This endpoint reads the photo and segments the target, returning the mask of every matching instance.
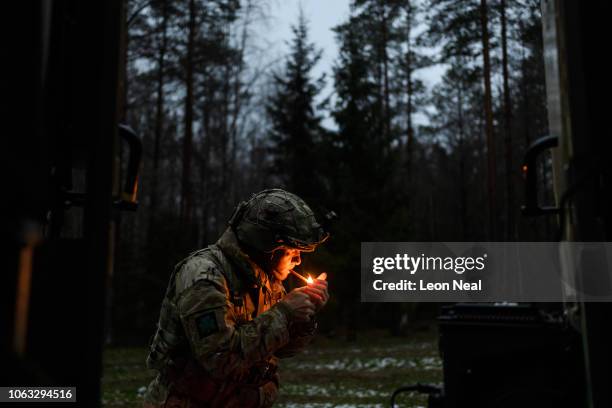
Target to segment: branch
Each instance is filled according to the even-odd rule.
[[[129,27],[143,10],[151,5],[152,1],[153,0],[145,0],[141,5],[137,7],[137,8],[128,19],[127,22],[127,26]]]

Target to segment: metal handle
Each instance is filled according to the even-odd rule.
[[[523,173],[525,177],[525,205],[521,207],[522,214],[526,216],[536,216],[552,214],[556,214],[560,211],[558,207],[541,207],[538,203],[538,181],[536,167],[537,159],[541,153],[547,150],[558,146],[558,137],[554,136],[545,136],[535,141],[528,149],[526,153],[522,168]]]
[[[138,206],[137,196],[139,173],[142,156],[142,142],[134,130],[127,125],[119,124],[119,137],[128,144],[129,150],[129,155],[126,178],[124,187],[118,200],[114,201],[114,206],[121,210],[135,211]]]

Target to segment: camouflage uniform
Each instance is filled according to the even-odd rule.
[[[193,253],[177,265],[171,277],[161,309],[157,331],[152,341],[147,366],[158,371],[158,375],[150,384],[145,394],[145,407],[185,408],[216,407],[267,407],[272,405],[278,393],[279,379],[276,371],[278,358],[292,356],[310,342],[316,328],[314,320],[304,323],[292,322],[290,307],[280,302],[285,293],[282,283],[265,272],[242,251],[235,230],[242,231],[229,221],[231,225],[214,245]],[[244,220],[248,218],[249,208],[241,203],[231,220],[236,220],[237,211]],[[251,209],[257,217],[261,217],[260,208]]]

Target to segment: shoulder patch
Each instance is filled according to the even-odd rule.
[[[210,335],[219,331],[219,328],[214,311],[210,311],[195,318],[195,322],[200,340]]]

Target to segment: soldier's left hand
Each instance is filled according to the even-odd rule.
[[[320,279],[315,279],[312,283],[308,284],[303,290],[308,294],[315,305],[317,311],[324,307],[327,302],[329,298],[328,287],[328,281]]]

